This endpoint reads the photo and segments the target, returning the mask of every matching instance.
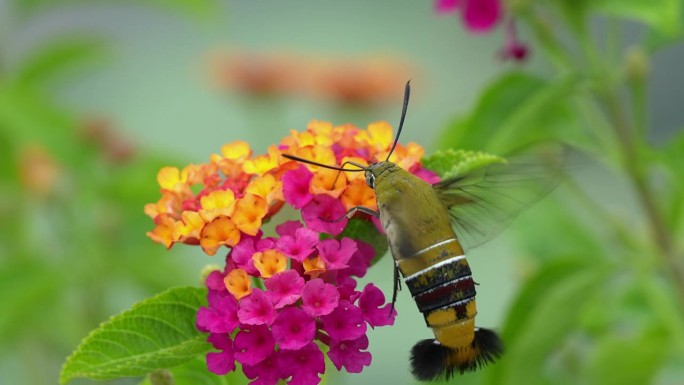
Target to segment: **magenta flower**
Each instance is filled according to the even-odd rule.
[[[240,323],[237,316],[237,302],[231,295],[223,296],[214,291],[210,291],[207,295],[209,307],[200,307],[197,314],[196,321],[196,325],[200,330],[207,331],[214,333],[231,333]]]
[[[289,257],[302,263],[314,250],[314,248],[319,241],[319,235],[314,230],[302,227],[295,230],[294,235],[283,235],[276,243],[278,250],[279,250]]]
[[[312,342],[301,349],[290,351],[281,351],[281,358],[279,361],[280,369],[285,377],[292,377],[288,383],[290,385],[317,385],[320,381],[319,374],[324,373],[325,369],[324,356],[316,344]]]
[[[302,228],[303,224],[299,221],[290,220],[283,223],[275,227],[276,233],[282,237],[285,236],[294,236],[297,229]]]
[[[235,264],[250,274],[256,274],[257,270],[254,265],[252,256],[257,250],[256,244],[260,236],[258,233],[256,237],[248,236],[244,236],[232,249],[230,253],[230,257]]]
[[[280,370],[280,366],[278,363],[279,352],[273,351],[270,355],[256,365],[247,365],[243,364],[242,367],[244,373],[248,378],[253,380],[249,385],[276,385],[280,379],[284,377]]]
[[[273,352],[274,346],[274,340],[271,331],[265,326],[246,326],[236,335],[234,341],[235,359],[242,364],[247,365],[255,365],[267,358]]]
[[[396,316],[396,312],[393,308],[390,313],[391,304],[387,304],[382,306],[385,302],[385,297],[381,290],[372,284],[367,284],[360,297],[358,306],[362,313],[364,319],[371,327],[393,325]]]
[[[366,351],[361,351],[368,348],[369,342],[366,335],[363,335],[356,340],[346,341],[337,341],[333,340],[330,345],[330,349],[328,355],[330,359],[339,371],[343,367],[350,373],[360,373],[363,369],[363,367],[370,365],[372,358],[370,353]]]
[[[205,281],[205,284],[210,291],[210,292],[214,291],[222,295],[227,295],[228,293],[225,286],[224,280],[224,276],[222,272],[217,270],[213,270],[207,277]]]
[[[501,0],[437,0],[435,4],[436,11],[441,14],[450,13],[460,10],[462,21],[468,31],[475,33],[481,33],[488,32],[495,27],[502,17],[502,9]]]
[[[269,298],[275,309],[283,308],[284,306],[293,304],[301,297],[304,286],[304,280],[295,270],[286,270],[267,279],[264,283],[267,289],[268,289],[265,294]]]
[[[271,325],[277,316],[277,313],[268,297],[259,288],[253,289],[251,294],[241,299],[239,303],[239,309],[237,313],[240,322],[247,325]]]
[[[316,278],[306,283],[302,295],[302,309],[311,316],[317,317],[329,314],[338,306],[340,295],[338,291],[333,285],[326,283],[321,279]]]
[[[273,336],[280,349],[287,350],[295,350],[300,349],[312,342],[314,338],[316,330],[316,325],[314,319],[301,309],[292,307],[288,307],[280,312],[272,326]]]
[[[357,250],[352,255],[348,262],[348,268],[344,271],[349,275],[359,277],[359,278],[364,277],[375,255],[375,251],[373,247],[367,243],[362,241],[355,241]]]
[[[468,30],[474,33],[481,33],[488,32],[493,28],[494,28],[501,18],[502,14],[501,0],[462,0],[462,12],[461,14],[462,20]]]
[[[307,205],[313,198],[313,194],[310,193],[310,184],[313,174],[305,166],[301,165],[297,169],[288,171],[282,176],[283,188],[283,194],[285,201],[297,209],[300,209]]]
[[[346,212],[343,205],[340,200],[335,199],[327,195],[316,195],[313,200],[304,207],[301,212],[302,217],[307,227],[315,231],[328,233],[334,236],[339,235],[347,225],[348,220],[345,216]]]
[[[206,360],[208,370],[219,375],[223,375],[235,370],[235,361],[233,349],[233,342],[230,338],[229,334],[211,334],[208,339],[214,348],[221,350],[221,352],[213,352],[207,353]]]
[[[319,256],[326,264],[326,268],[330,270],[338,270],[348,267],[347,263],[352,256],[357,250],[356,242],[349,238],[344,237],[341,241],[334,239],[327,239],[322,241],[318,244]]]
[[[357,307],[346,301],[340,301],[339,305],[330,314],[320,317],[324,325],[324,329],[333,340],[354,340],[365,334],[367,328],[364,320],[362,311]]]
[[[437,174],[425,168],[421,167],[413,171],[414,175],[415,175],[424,181],[430,184],[434,184],[440,181],[441,179]]]

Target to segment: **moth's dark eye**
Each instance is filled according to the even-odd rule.
[[[372,173],[368,172],[370,173],[366,173],[366,182],[368,186],[374,189],[375,187],[375,177]]]

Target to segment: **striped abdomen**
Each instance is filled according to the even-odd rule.
[[[474,338],[476,309],[475,298],[476,293],[471,271],[459,242],[454,237],[439,242],[416,253],[412,256],[397,261],[398,266],[411,293],[428,326],[432,328],[436,338],[442,345],[457,349],[471,344]]]

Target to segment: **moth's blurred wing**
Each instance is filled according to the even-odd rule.
[[[544,197],[559,184],[561,177],[561,168],[554,162],[546,163],[536,160],[528,160],[494,164],[471,172],[446,179],[433,185],[441,201],[449,211],[457,235],[464,248],[469,249],[480,245],[495,237],[503,230],[522,212]]]

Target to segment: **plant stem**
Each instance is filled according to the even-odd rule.
[[[660,253],[680,293],[681,298],[684,298],[684,268],[675,250],[673,240],[657,204],[653,192],[648,184],[638,149],[635,144],[635,139],[633,133],[625,116],[616,90],[612,90],[604,94],[602,98],[614,127],[622,150],[623,162],[627,173],[648,218],[653,236]]]

